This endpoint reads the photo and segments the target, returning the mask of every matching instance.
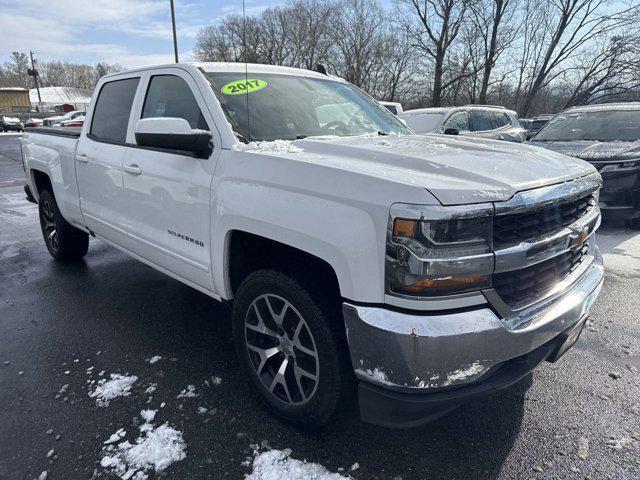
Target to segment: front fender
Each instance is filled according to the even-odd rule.
[[[298,249],[324,260],[334,269],[342,297],[361,302],[384,303],[384,269],[386,233],[390,205],[401,198],[411,203],[426,202],[430,196],[425,189],[398,184],[375,177],[327,167],[296,158],[231,151],[223,151],[212,187],[212,253],[214,269],[214,283],[223,298],[230,298],[232,294],[227,277],[227,257],[229,232],[239,230],[264,237]]]

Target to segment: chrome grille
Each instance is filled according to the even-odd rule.
[[[525,241],[529,241],[553,234],[574,222],[587,213],[589,209],[595,205],[594,195],[590,194],[572,201],[555,204],[514,214],[499,215],[494,218],[494,248],[498,249],[507,247]]]
[[[577,269],[587,256],[589,244],[585,242],[580,248],[568,251],[549,260],[521,269],[493,275],[493,287],[507,305],[513,309],[517,309],[521,307],[532,303],[546,294],[556,285]]]

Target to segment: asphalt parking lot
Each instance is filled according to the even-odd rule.
[[[34,479],[47,470],[49,479],[113,478],[99,465],[104,442],[120,428],[137,430],[141,409],[158,409],[156,422],[167,422],[183,433],[187,456],[161,473],[167,479],[241,478],[249,472],[254,448],[291,449],[291,457],[323,465],[327,469],[361,479],[640,479],[640,234],[606,223],[598,233],[607,266],[607,278],[600,298],[593,308],[589,325],[574,348],[557,364],[546,364],[518,384],[502,393],[473,402],[422,429],[393,431],[362,424],[355,417],[316,433],[283,426],[263,409],[240,374],[232,344],[228,308],[96,240],[91,240],[89,252],[82,264],[57,265],[47,253],[39,229],[36,206],[24,200],[18,135],[0,135],[0,480]],[[114,399],[108,407],[99,407],[89,393],[100,372],[137,375],[130,396]],[[177,398],[188,385],[194,385],[197,397]]]

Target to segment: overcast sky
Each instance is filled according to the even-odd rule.
[[[0,61],[6,60],[12,51],[27,52],[32,49],[40,60],[61,60],[92,64],[102,61],[118,63],[130,68],[173,61],[173,51],[170,18],[169,0],[0,0]],[[197,33],[202,26],[214,24],[221,17],[229,13],[242,11],[242,0],[175,0],[180,59],[185,61],[192,60],[192,51]],[[258,12],[270,5],[281,3],[275,0],[246,0],[247,13]]]

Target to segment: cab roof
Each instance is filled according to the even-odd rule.
[[[195,67],[200,70],[207,73],[220,72],[231,72],[255,74],[274,74],[300,76],[321,79],[329,79],[342,82],[346,82],[342,78],[331,75],[326,75],[315,71],[297,68],[261,64],[233,62],[182,62],[178,63],[174,63],[150,66],[120,72],[109,75],[106,77],[116,76],[162,68],[167,68],[179,66],[191,68]]]

